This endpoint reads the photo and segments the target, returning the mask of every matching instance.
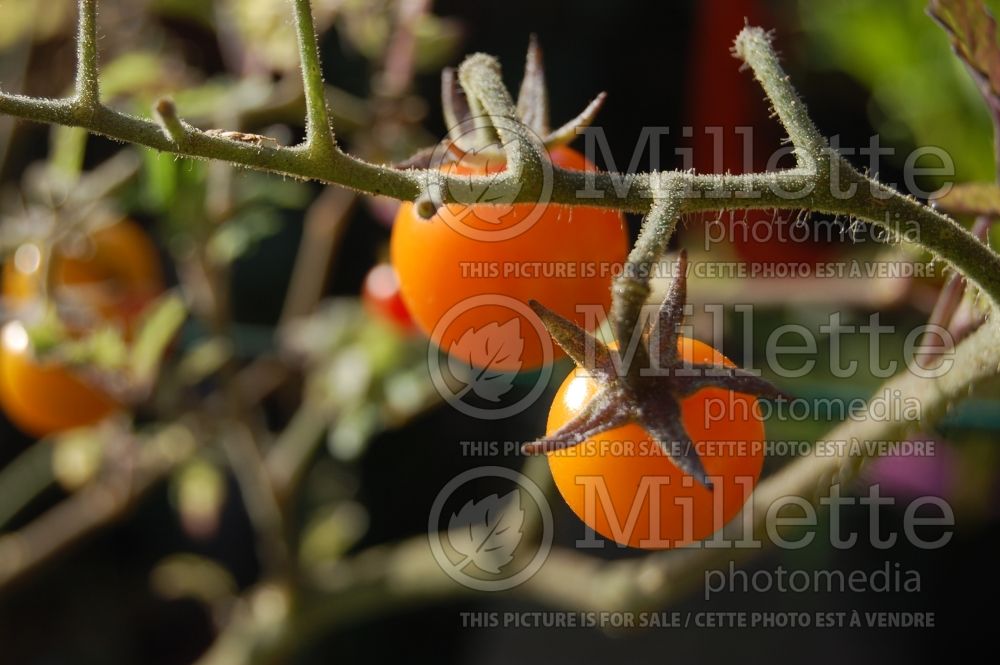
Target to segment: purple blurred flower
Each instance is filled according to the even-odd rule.
[[[927,437],[918,439],[926,448],[932,445],[933,454],[891,454],[876,458],[868,464],[862,476],[862,481],[871,484],[879,484],[883,495],[906,499],[929,495],[941,497],[947,499],[953,496],[958,468],[958,455],[948,442]]]

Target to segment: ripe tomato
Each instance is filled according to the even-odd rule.
[[[120,320],[128,327],[147,303],[162,291],[164,280],[156,247],[140,226],[128,219],[99,228],[75,242],[61,244],[53,252],[53,277],[54,295],[72,305],[88,310],[102,319]],[[3,271],[3,296],[15,309],[39,296],[44,277],[41,248],[33,243],[26,243],[16,250],[12,259],[5,263]]]
[[[40,437],[51,433],[92,424],[104,418],[119,407],[113,399],[101,390],[87,383],[67,368],[58,364],[44,364],[37,361],[33,356],[27,332],[19,321],[10,321],[0,331],[0,403],[10,420],[25,432]]]
[[[393,267],[387,263],[380,263],[373,267],[366,276],[362,290],[362,298],[363,302],[370,312],[378,318],[389,323],[403,332],[412,332],[415,328],[413,320],[403,301],[400,290],[398,278]]]
[[[679,546],[709,537],[737,514],[756,483],[763,464],[764,429],[754,397],[706,387],[681,401],[683,423],[715,488],[711,492],[678,468],[640,425],[631,424],[605,431],[576,446],[549,453],[548,461],[556,486],[571,509],[593,530],[607,538],[632,547],[655,549]],[[595,380],[581,371],[570,374],[559,389],[550,408],[547,430],[553,433],[581,410],[600,387]],[[686,362],[734,365],[720,353],[701,341],[679,337],[678,349]]]
[[[622,214],[618,211],[550,204],[516,204],[512,206],[477,204],[472,206],[450,205],[429,220],[420,219],[411,203],[402,204],[397,215],[391,236],[391,259],[399,278],[403,299],[418,327],[443,349],[457,355],[454,345],[470,334],[486,332],[482,346],[491,369],[514,371],[537,368],[558,352],[527,303],[532,297],[567,318],[592,328],[598,323],[577,310],[577,305],[597,307],[603,316],[610,306],[610,281],[626,258],[627,234]],[[554,164],[568,169],[581,170],[596,169],[579,152],[560,147],[549,153]],[[514,308],[509,299],[524,305]],[[455,173],[469,172],[457,167]],[[447,313],[448,318],[436,329]]]
[[[134,222],[125,220],[98,229],[76,242],[62,244],[53,249],[51,285],[59,302],[84,313],[83,322],[95,319],[117,322],[128,335],[144,306],[163,290],[163,278],[156,248],[144,231]],[[97,422],[119,407],[114,399],[99,388],[86,382],[70,369],[57,363],[40,363],[34,358],[24,325],[15,319],[3,328],[0,343],[0,404],[11,421],[26,432],[38,436]],[[25,312],[30,304],[40,298],[45,271],[42,265],[42,249],[34,243],[26,243],[17,249],[3,267],[2,290],[5,302],[15,314]],[[76,319],[65,321],[73,334],[84,334],[85,326]]]

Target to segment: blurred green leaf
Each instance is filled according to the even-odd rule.
[[[367,530],[369,521],[368,515],[363,506],[351,500],[320,508],[308,521],[303,531],[302,541],[299,550],[301,561],[307,568],[339,558],[358,542]]]
[[[99,428],[79,428],[60,434],[53,439],[52,468],[53,476],[66,491],[74,491],[86,485],[97,473],[100,468],[103,454],[106,433]]]
[[[205,177],[207,162],[183,158],[149,149],[143,149],[144,166],[139,190],[134,205],[145,212],[159,215],[163,229],[168,236],[189,233],[203,224],[205,216]]]
[[[226,479],[222,470],[212,461],[204,457],[195,457],[177,470],[170,480],[170,495],[184,528],[192,537],[207,537],[213,534],[218,526],[220,514],[227,495]]]
[[[268,102],[274,92],[272,83],[269,78],[257,76],[249,76],[244,78],[218,77],[197,86],[190,87],[176,92],[173,98],[180,115],[190,121],[211,124],[220,122],[221,118],[238,114],[243,110],[257,108]]]
[[[385,11],[372,11],[356,10],[351,6],[352,11],[346,12],[343,21],[338,24],[341,33],[354,48],[367,59],[377,61],[381,59],[389,40],[390,28],[389,17]]]
[[[312,191],[309,185],[301,181],[288,179],[280,179],[270,175],[250,172],[243,174],[235,180],[235,198],[238,205],[260,204],[264,203],[291,210],[302,210],[308,205],[312,198]]]
[[[50,39],[60,32],[69,30],[75,17],[75,2],[71,0],[46,0],[42,11],[37,0],[5,0],[0,6],[0,49],[5,49],[25,38],[35,41],[42,41]]]
[[[437,16],[432,14],[423,14],[416,23],[414,30],[416,41],[415,66],[418,71],[432,71],[440,68],[455,58],[461,42],[462,34],[461,24],[457,20]]]
[[[241,213],[222,224],[212,235],[207,244],[207,255],[210,260],[219,265],[225,265],[255,249],[260,242],[278,232],[281,227],[281,221],[275,211],[260,207],[255,207]]]
[[[213,3],[209,3],[202,0],[153,0],[152,10],[162,16],[191,20],[206,27],[211,27],[214,21]]]
[[[219,337],[212,337],[196,341],[178,365],[178,378],[184,383],[190,385],[198,383],[217,371],[233,357],[233,345],[229,340]]]
[[[327,302],[313,314],[287,324],[281,335],[281,345],[285,351],[299,356],[308,373],[304,401],[318,413],[328,414],[330,425],[327,435],[327,446],[332,456],[342,460],[353,460],[360,456],[373,436],[386,429],[400,425],[420,411],[436,403],[440,398],[432,383],[426,365],[428,341],[420,336],[402,334],[394,327],[372,317],[356,298],[340,298]]]
[[[171,292],[161,297],[147,308],[131,349],[130,358],[131,376],[142,385],[153,381],[158,370],[164,352],[179,330],[187,315],[186,305],[178,294]]]
[[[835,2],[799,1],[799,8],[809,54],[802,61],[806,66],[845,72],[872,90],[873,102],[870,113],[873,124],[883,137],[883,142],[940,146],[952,157],[956,168],[955,180],[991,180],[994,176],[990,120],[979,92],[963,66],[951,53],[947,37],[924,11],[924,3],[911,0],[839,0]],[[895,160],[901,164],[906,154],[898,149]]]
[[[295,28],[290,15],[291,9],[287,0],[224,0],[220,3],[223,11],[227,14],[226,18],[236,26],[245,48],[253,48],[255,54],[273,69],[281,71],[294,71],[299,65]],[[314,0],[311,4],[316,28],[321,32],[329,26],[342,0]]]
[[[168,599],[193,598],[211,606],[234,598],[238,590],[236,582],[230,573],[221,565],[207,558],[192,554],[177,554],[168,557],[159,562],[151,573],[150,582],[152,589],[161,596]]]
[[[1000,215],[1000,187],[992,183],[964,183],[955,185],[949,188],[940,195],[933,198],[933,205],[951,214],[992,215]]]
[[[162,89],[168,78],[168,72],[158,55],[149,52],[133,51],[124,54],[107,63],[102,64],[100,78],[102,99],[107,100],[121,95],[145,92],[154,93]]]
[[[42,318],[26,328],[34,352],[44,360],[54,357],[58,361],[74,365],[87,365],[105,371],[116,371],[123,367],[128,357],[127,347],[120,329],[110,323],[104,323],[79,336],[71,335],[54,308],[50,307]]]
[[[86,144],[89,135],[87,131],[81,128],[58,125],[52,127],[51,135],[50,164],[68,176],[75,177],[79,175],[82,169]]]
[[[33,321],[25,327],[32,347],[36,354],[43,357],[47,354],[52,352],[67,340],[68,333],[62,321],[54,307],[47,307],[40,319]]]
[[[378,406],[370,403],[361,403],[351,408],[345,409],[335,421],[328,433],[328,449],[334,458],[345,461],[351,461],[357,459],[365,449],[368,442],[372,436],[383,429]]]
[[[159,210],[165,208],[172,199],[177,188],[177,176],[176,159],[172,157],[151,149],[142,149],[144,160],[143,181],[145,193],[145,202],[152,210]]]
[[[76,364],[86,364],[105,371],[114,371],[123,367],[128,357],[128,351],[120,330],[112,325],[101,325],[83,338],[64,341],[59,350],[61,355],[71,363]]]

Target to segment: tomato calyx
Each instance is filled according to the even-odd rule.
[[[449,133],[443,144],[449,159],[467,166],[493,166],[505,162],[506,156],[485,113],[469,104],[470,96],[463,90],[454,68],[445,68],[442,72],[442,110]],[[517,120],[533,132],[548,151],[564,146],[577,138],[579,131],[593,123],[606,98],[606,92],[601,92],[574,118],[553,130],[550,125],[549,100],[544,71],[543,56],[536,35],[531,34],[528,46],[524,74],[516,103]],[[419,151],[407,160],[397,163],[397,167],[427,168],[441,155],[440,146],[430,146]]]
[[[573,322],[558,315],[536,301],[529,303],[541,319],[552,337],[581,368],[587,369],[601,388],[575,417],[547,436],[522,446],[522,451],[528,454],[547,453],[579,445],[596,434],[634,422],[646,430],[678,468],[692,476],[710,491],[712,486],[696,449],[682,422],[680,401],[704,388],[719,388],[738,393],[773,399],[785,397],[773,384],[747,370],[715,364],[686,363],[678,352],[679,329],[684,320],[684,307],[686,303],[686,252],[682,251],[679,258],[678,273],[646,335],[649,357],[655,361],[649,372],[623,372],[624,362],[617,345],[607,345]]]

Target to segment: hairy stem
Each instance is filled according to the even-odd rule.
[[[335,151],[333,130],[330,124],[321,69],[317,36],[315,30],[310,0],[292,0],[294,7],[294,17],[299,48],[306,105],[306,147],[308,152],[314,152],[318,155],[329,156]]]
[[[621,349],[627,352],[633,351],[632,343],[636,341],[635,332],[641,324],[640,313],[650,294],[650,280],[655,263],[660,259],[675,229],[680,213],[682,201],[674,191],[655,202],[644,219],[636,244],[630,253],[623,274],[615,279],[612,290],[612,320],[615,326],[615,334]],[[630,372],[637,372],[648,365],[648,354],[643,344],[636,344],[634,348],[635,358],[629,365]]]
[[[548,200],[554,203],[614,208],[634,212],[647,212],[665,182],[684,182],[685,188],[680,212],[739,209],[803,209],[851,215],[890,229],[909,219],[919,225],[919,244],[957,267],[996,302],[1000,300],[1000,257],[950,218],[858,173],[845,159],[833,162],[839,182],[858,187],[852,195],[841,192],[816,174],[799,168],[770,173],[732,175],[692,174],[679,172],[620,174],[567,171],[553,166]],[[372,164],[339,152],[320,157],[300,148],[268,148],[210,135],[183,124],[183,141],[172,140],[159,124],[101,106],[86,116],[78,113],[71,100],[47,100],[0,93],[0,112],[39,121],[81,127],[112,138],[186,156],[219,159],[251,168],[337,184],[359,191],[413,201],[427,191],[428,183],[437,183],[441,203],[462,202],[462,193],[475,191],[477,185],[497,187],[512,174],[506,171],[490,182],[483,176],[472,178],[474,186],[470,188],[468,176],[448,176],[435,169],[400,169]],[[467,69],[465,80],[476,94],[487,95],[500,75],[486,59],[477,59]],[[511,202],[537,202],[539,183],[512,188]],[[516,135],[509,150],[528,142],[525,136]],[[528,169],[534,169],[533,151],[526,150]]]
[[[771,102],[778,117],[793,142],[800,167],[809,167],[816,157],[825,154],[828,144],[809,116],[807,109],[782,68],[772,46],[770,35],[759,27],[745,27],[735,39],[733,52],[749,66]]]
[[[77,61],[76,66],[76,96],[75,100],[80,109],[87,110],[92,109],[99,105],[100,100],[96,27],[97,0],[79,0],[78,9]]]

